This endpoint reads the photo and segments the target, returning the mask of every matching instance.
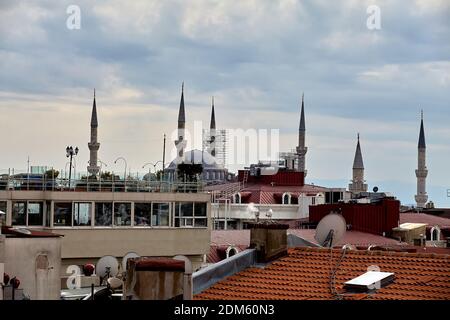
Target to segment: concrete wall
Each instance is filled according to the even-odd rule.
[[[21,283],[19,288],[23,289],[25,294],[29,296],[33,300],[59,300],[61,287],[60,282],[61,244],[61,239],[56,237],[52,238],[25,238],[7,237],[4,243],[4,251],[5,271],[11,278],[15,276],[19,279]]]
[[[276,220],[279,219],[289,219],[287,220],[299,219],[308,217],[309,206],[306,201],[300,206],[297,204],[290,205],[274,204],[254,204],[254,207],[258,208],[260,214],[260,218],[265,218],[265,213],[270,209],[274,210],[273,211],[272,219]],[[233,203],[228,205],[229,207],[229,211],[225,212],[225,204],[221,203],[216,203],[211,205],[212,207],[212,211],[211,215],[215,218],[219,218],[222,219],[226,217],[228,219],[255,219],[255,215],[248,210],[248,204],[237,204]]]
[[[206,193],[190,193],[140,192],[85,192],[67,191],[63,192],[57,191],[8,191],[2,190],[0,193],[0,201],[5,200],[32,200],[41,201],[45,200],[66,201],[135,201],[198,201],[210,201],[211,196]]]

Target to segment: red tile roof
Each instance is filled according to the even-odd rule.
[[[331,294],[330,277],[330,271],[342,257],[342,251],[337,249],[331,250],[320,248],[296,248],[289,250],[288,256],[282,258],[263,268],[253,267],[244,270],[217,283],[208,289],[199,294],[195,295],[195,299],[203,300],[252,299],[256,300],[271,299],[287,299],[294,300],[315,299],[319,300],[340,298],[347,299],[400,300],[432,300],[441,299],[450,300],[450,255],[445,255],[374,251],[360,251],[356,250],[346,251],[336,272],[334,292],[340,295]],[[396,275],[394,282],[370,294],[357,294],[345,293],[343,283],[367,272],[368,266],[378,266],[382,272],[392,272]]]

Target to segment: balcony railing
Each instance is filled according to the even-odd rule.
[[[0,178],[0,190],[19,190],[40,191],[93,192],[170,192],[193,193],[204,192],[205,183],[203,181],[193,182],[165,181],[154,181],[132,179],[128,180],[118,179],[83,179],[71,180],[69,186],[69,179],[57,178],[53,179],[44,175],[29,174],[21,174],[19,175],[2,175]]]

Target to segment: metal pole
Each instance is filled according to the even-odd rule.
[[[162,178],[164,178],[165,162],[165,155],[166,139],[166,134],[164,134],[163,145],[163,152],[162,169]]]
[[[72,162],[72,158],[73,156],[71,152],[70,156],[70,160],[69,173],[69,191],[71,188],[71,176]]]

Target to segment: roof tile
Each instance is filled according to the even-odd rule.
[[[406,299],[410,300],[419,299],[441,299],[450,300],[450,256],[433,254],[352,250],[346,252],[336,273],[335,286],[339,298],[353,300],[367,299],[378,300]],[[337,249],[332,250],[321,248],[296,248],[290,249],[288,255],[268,265],[264,268],[248,268],[219,282],[210,288],[195,296],[195,299],[273,299],[294,300],[313,299],[318,300],[336,298],[330,291],[330,271],[342,257],[342,251]],[[368,266],[377,265],[381,271],[392,272],[396,275],[394,282],[372,293],[357,294],[344,292],[343,286],[345,282],[367,271]]]

